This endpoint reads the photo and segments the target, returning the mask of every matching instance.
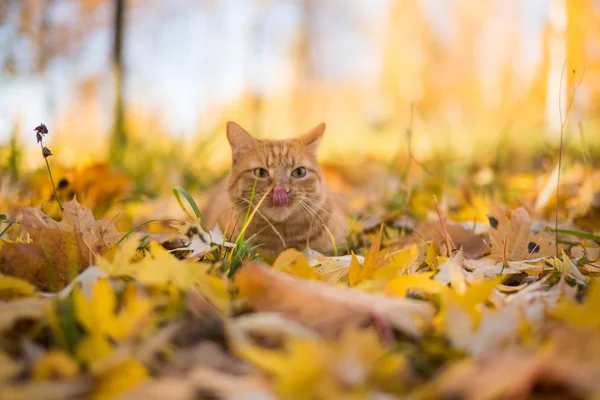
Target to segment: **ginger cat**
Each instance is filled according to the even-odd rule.
[[[219,183],[210,194],[203,213],[208,228],[213,228],[217,223],[223,231],[229,223],[227,237],[233,231],[233,240],[237,239],[250,203],[251,192],[256,181],[252,212],[265,193],[269,191],[246,230],[245,239],[257,233],[255,244],[262,244],[258,252],[267,257],[274,257],[287,248],[295,248],[301,251],[307,247],[327,255],[333,250],[332,236],[337,248],[345,246],[348,229],[340,206],[328,193],[328,188],[316,156],[318,144],[325,131],[324,123],[297,137],[281,140],[256,139],[234,122],[227,122],[227,136],[232,152],[232,166],[228,177]]]

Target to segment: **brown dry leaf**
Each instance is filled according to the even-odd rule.
[[[45,316],[45,307],[51,301],[46,298],[25,298],[23,299],[0,302],[0,332],[2,332],[6,329],[10,329],[14,323],[20,319],[38,319]]]
[[[343,329],[359,326],[374,320],[391,325],[408,335],[419,337],[423,324],[431,323],[435,311],[432,305],[423,301],[400,298],[394,298],[376,294],[366,293],[355,289],[332,286],[320,281],[309,281],[271,270],[265,264],[258,262],[246,262],[237,274],[233,284],[240,291],[240,295],[248,300],[256,311],[265,312],[278,312],[288,318],[328,336],[335,336]]]
[[[61,289],[80,272],[94,262],[95,255],[101,255],[116,244],[120,236],[111,221],[105,220],[96,221],[90,210],[81,206],[75,199],[65,204],[63,221],[58,222],[46,215],[38,208],[24,208],[22,225],[29,234],[32,241],[28,243],[16,242],[5,242],[0,251],[0,268],[4,274],[14,276],[25,279],[41,288]]]
[[[456,249],[462,249],[465,259],[477,259],[481,257],[489,251],[489,247],[486,245],[484,236],[466,228],[462,225],[450,221],[446,221],[446,228],[449,236]],[[441,248],[445,248],[445,243],[444,236],[440,222],[436,220],[424,222],[418,226],[412,234],[396,239],[392,245],[394,247],[405,247],[410,244],[423,241],[436,243]]]
[[[482,400],[503,398],[520,399],[528,398],[536,386],[543,388],[545,382],[552,388],[560,387],[569,393],[578,395],[584,399],[598,393],[598,383],[600,379],[600,341],[596,332],[579,332],[568,328],[553,332],[551,336],[551,344],[542,351],[534,353],[528,348],[512,348],[501,353],[493,352],[453,364],[438,377],[434,383],[437,397],[445,398],[458,396],[463,399]],[[556,394],[554,389],[551,393]],[[543,392],[538,394],[543,396]]]
[[[550,256],[555,253],[555,247],[554,236],[548,232],[539,232],[534,236],[532,230],[532,221],[527,211],[522,207],[507,212],[498,205],[494,204],[488,217],[491,226],[489,233],[491,243],[492,251],[491,257],[496,260],[509,261],[520,261]]]
[[[540,369],[538,358],[522,350],[502,353],[479,358],[469,359],[454,364],[440,375],[434,383],[438,397],[447,398],[457,396],[466,400],[489,400],[501,398],[524,398],[516,395],[526,395],[534,384]]]
[[[34,243],[38,242],[41,236],[45,235],[45,229],[57,229],[66,232],[74,232],[79,239],[77,244],[81,248],[81,252],[87,254],[90,248],[95,253],[103,253],[109,248],[115,245],[120,238],[120,234],[117,231],[111,220],[95,220],[91,210],[80,205],[75,198],[65,203],[63,215],[63,219],[59,223],[46,215],[38,208],[25,208],[23,212],[23,218],[22,225],[30,234]]]
[[[157,399],[192,400],[200,398],[208,398],[238,400],[275,400],[276,398],[259,379],[241,377],[223,373],[199,366],[186,376],[161,378],[144,383],[120,396],[119,400],[146,400]]]
[[[30,381],[3,387],[0,398],[4,399],[19,400],[43,399],[46,400],[57,400],[81,398],[85,398],[92,391],[94,380],[90,377],[80,377],[67,380],[57,381]]]

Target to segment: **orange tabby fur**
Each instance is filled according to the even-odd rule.
[[[256,179],[256,186],[252,211],[267,191],[268,193],[246,230],[245,237],[257,234],[254,244],[262,244],[258,251],[263,255],[273,257],[285,249],[290,247],[302,250],[307,247],[322,253],[331,253],[333,246],[331,238],[333,236],[337,248],[345,246],[347,229],[340,205],[329,195],[328,188],[316,156],[317,147],[325,129],[325,124],[321,124],[310,131],[295,138],[280,140],[256,139],[234,122],[227,122],[227,136],[232,152],[232,167],[228,176],[215,187],[209,196],[208,202],[203,212],[207,226],[212,229],[217,223],[223,230],[229,224],[229,232],[233,231],[234,240],[239,235],[249,203],[253,186]],[[274,206],[273,194],[275,186],[286,189],[289,202],[286,206],[278,207]],[[302,177],[294,177],[291,172],[300,167],[306,168],[306,175]],[[260,167],[267,171],[268,177],[257,177],[255,171]]]

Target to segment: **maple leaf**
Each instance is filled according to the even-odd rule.
[[[357,326],[374,319],[384,320],[396,328],[411,336],[419,336],[423,325],[432,320],[434,308],[427,302],[409,299],[402,299],[367,293],[351,288],[332,286],[320,281],[299,279],[291,275],[272,270],[261,262],[245,262],[233,280],[233,286],[238,289],[241,296],[247,299],[256,311],[279,312],[289,319],[328,335],[334,335],[341,331],[343,327]]]
[[[18,242],[5,242],[0,251],[0,269],[4,274],[22,278],[42,288],[61,289],[82,270],[93,263],[95,255],[103,253],[116,244],[119,235],[111,221],[102,220],[95,221],[91,211],[81,206],[74,199],[65,204],[63,220],[58,222],[46,215],[38,208],[24,208],[22,226],[29,234],[32,241],[28,243]]]
[[[279,271],[294,275],[301,278],[317,280],[321,278],[309,264],[308,261],[301,252],[293,248],[288,248],[278,255],[273,264],[273,270]]]
[[[488,217],[491,227],[489,233],[492,249],[491,257],[497,260],[501,260],[505,262],[512,261],[520,261],[545,257],[553,255],[555,247],[554,236],[547,232],[539,232],[534,236],[532,232],[532,221],[528,213],[523,207],[515,209],[507,213],[498,205],[494,203]]]
[[[383,223],[378,233],[372,243],[363,265],[361,266],[354,253],[349,268],[349,282],[350,286],[355,286],[364,281],[373,279],[379,269],[389,264],[390,260],[390,253],[389,249],[384,249],[380,250],[383,230]]]
[[[150,254],[138,261],[132,259],[135,252],[133,244],[125,244],[121,252],[116,252],[113,262],[99,257],[98,263],[101,268],[112,276],[127,276],[137,279],[141,284],[158,286],[172,284],[181,289],[187,290],[194,286],[198,286],[202,294],[223,312],[229,308],[229,294],[225,281],[208,273],[211,265],[204,263],[178,260],[159,244],[152,241],[149,247]]]
[[[117,340],[124,339],[139,333],[139,328],[146,324],[152,308],[150,301],[139,296],[138,289],[134,286],[129,286],[124,295],[120,311],[116,314],[117,302],[116,297],[110,285],[110,281],[106,279],[98,279],[94,285],[91,300],[87,297],[79,287],[73,291],[75,316],[88,334],[77,345],[76,353],[79,359],[91,364],[101,359],[112,351],[112,346],[109,342],[109,338]]]
[[[362,392],[370,384],[375,389],[378,383],[397,381],[407,367],[406,360],[400,355],[391,353],[383,347],[375,332],[371,330],[362,331],[352,330],[346,332],[336,341],[290,337],[285,341],[284,350],[271,350],[249,345],[236,345],[233,350],[246,360],[267,372],[274,379],[278,395],[283,398],[292,398],[301,392],[304,397],[319,398],[347,398]]]
[[[481,312],[479,308],[480,304],[486,301],[490,296],[495,287],[504,279],[501,276],[496,278],[473,283],[469,284],[464,292],[460,293],[453,289],[445,290],[442,294],[443,303],[440,311],[436,317],[436,324],[438,325],[447,323],[448,318],[447,311],[445,304],[451,303],[463,309],[473,322],[474,327],[478,326],[481,316]]]

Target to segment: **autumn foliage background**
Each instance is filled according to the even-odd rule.
[[[376,393],[423,398],[458,392],[468,398],[495,398],[501,394],[542,396],[557,387],[577,399],[600,394],[595,384],[600,355],[597,317],[591,316],[600,305],[596,279],[600,222],[600,5],[596,0],[547,0],[267,1],[5,0],[0,3],[0,275],[0,331],[0,381],[14,398],[116,395],[145,381],[133,398],[161,389],[170,392],[175,378],[182,398],[199,389],[230,398],[247,390],[288,399],[305,392],[317,398],[366,398]],[[348,203],[352,240],[339,259],[286,252],[266,270],[253,263],[239,271],[239,299],[229,285],[247,249],[207,227],[194,241],[189,229],[201,222],[183,193],[202,206],[208,189],[227,173],[231,159],[224,124],[231,119],[259,137],[290,137],[325,121],[328,127],[319,155],[334,191]],[[353,350],[365,376],[353,381],[337,369]],[[33,128],[42,123],[50,130],[42,141],[53,153],[44,160]],[[352,330],[335,343],[342,330],[373,320],[374,331]],[[65,209],[61,211],[49,178],[47,160]],[[93,264],[81,290],[71,281]],[[307,304],[329,304],[327,320]],[[187,245],[169,255],[174,237]],[[415,313],[428,328],[401,317]],[[66,289],[60,301],[46,295]],[[185,358],[182,350],[193,349],[194,359]],[[311,286],[313,281],[324,281],[332,287]],[[551,367],[564,355],[563,368]],[[126,285],[109,285],[106,276]],[[142,224],[126,241],[123,235]],[[515,371],[497,380],[497,372]],[[563,229],[560,237],[547,229]]]

